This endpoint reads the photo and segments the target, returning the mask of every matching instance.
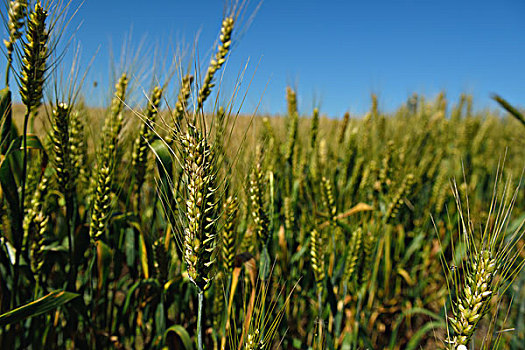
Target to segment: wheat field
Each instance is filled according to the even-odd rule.
[[[501,110],[478,110],[469,94],[450,102],[444,92],[433,98],[415,94],[390,114],[380,110],[374,94],[367,114],[327,118],[321,109],[299,110],[295,87],[282,92],[288,108],[278,116],[239,115],[231,101],[223,104],[215,93],[235,39],[241,8],[233,6],[224,16],[209,65],[204,71],[182,70],[149,88],[139,87],[124,66],[111,87],[111,103],[104,109],[90,107],[84,100],[80,74],[70,86],[60,87],[51,72],[70,69],[55,54],[66,12],[59,3],[9,0],[3,13],[6,68],[5,87],[0,93],[0,349],[456,349],[525,349],[525,253],[524,249],[525,195],[521,186],[525,162],[525,119],[522,112],[497,95]],[[136,107],[128,102],[131,90],[141,88],[147,92]],[[13,101],[14,92],[20,93],[20,103]],[[178,91],[175,97],[166,92],[173,87]]]

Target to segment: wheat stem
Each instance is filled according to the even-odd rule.
[[[199,350],[203,350],[203,338],[202,334],[203,330],[202,318],[204,299],[204,291],[199,289],[198,296],[198,308],[197,327],[198,347]]]

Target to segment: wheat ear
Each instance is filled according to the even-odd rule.
[[[205,101],[209,96],[214,85],[213,80],[215,74],[222,66],[226,62],[226,57],[231,47],[231,37],[234,26],[234,17],[227,17],[222,21],[220,40],[215,57],[211,61],[209,65],[197,98],[197,109],[201,110]]]
[[[224,212],[225,222],[222,231],[222,260],[225,272],[230,272],[233,270],[233,266],[235,257],[235,250],[236,238],[235,225],[237,220],[238,210],[238,203],[236,197],[230,196],[225,200],[224,206]]]
[[[17,40],[21,38],[22,34],[22,28],[24,27],[28,4],[27,5],[27,0],[14,0],[9,2],[8,17],[8,24],[7,24],[9,35],[8,39],[3,41],[6,47],[8,63],[6,69],[6,86],[9,86],[9,74],[11,69],[13,57],[12,56],[14,50],[14,46]]]

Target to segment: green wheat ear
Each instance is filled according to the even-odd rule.
[[[226,57],[231,47],[231,37],[234,26],[234,17],[228,17],[223,20],[221,28],[220,41],[215,57],[211,61],[208,68],[202,85],[197,97],[197,110],[201,110],[205,101],[209,96],[214,85],[213,80],[215,74],[222,66],[226,62]]]
[[[493,305],[497,305],[503,294],[523,268],[525,260],[520,257],[521,251],[516,245],[524,236],[523,222],[512,232],[507,232],[510,216],[519,191],[519,186],[509,200],[508,183],[504,187],[501,203],[497,203],[498,200],[495,189],[485,227],[478,240],[475,236],[469,210],[466,218],[464,218],[458,190],[455,184],[453,188],[460,219],[460,231],[468,253],[466,259],[460,262],[453,262],[458,268],[451,269],[445,262],[445,268],[448,273],[448,278],[455,290],[455,296],[452,295],[451,287],[449,285],[449,291],[452,304],[452,316],[447,318],[453,331],[446,341],[450,349],[466,348],[469,344],[480,321],[490,310]],[[492,302],[494,297],[496,302]]]
[[[167,135],[165,140],[167,144],[171,147],[173,145],[174,141],[178,139],[179,135],[181,135],[183,131],[183,121],[188,112],[188,100],[191,94],[192,86],[194,79],[192,75],[188,74],[182,78],[180,87],[178,93],[176,102],[175,107],[172,113],[172,118],[174,125],[172,130]]]
[[[14,0],[9,2],[8,17],[8,24],[9,38],[4,41],[7,51],[9,60],[12,60],[12,55],[16,41],[21,38],[22,34],[22,29],[25,24],[25,18],[28,6],[27,1],[21,0]]]
[[[452,341],[455,346],[462,345],[467,345],[473,335],[478,323],[484,315],[488,312],[490,299],[494,291],[492,288],[492,283],[497,272],[498,263],[489,250],[483,250],[474,256],[471,262],[471,269],[466,278],[462,295],[457,301],[453,312],[453,316],[448,319],[456,335],[453,337]]]
[[[327,210],[329,215],[329,220],[335,229],[336,224],[335,219],[336,221],[337,209],[333,189],[331,181],[327,178],[323,176],[321,180],[322,190],[322,196],[323,204]]]
[[[52,136],[53,148],[55,155],[55,169],[57,173],[57,182],[62,193],[67,196],[70,194],[71,186],[71,172],[72,168],[71,161],[70,145],[69,120],[70,108],[65,104],[59,103],[53,111],[53,134]]]
[[[350,119],[350,115],[347,111],[344,115],[343,120],[341,124],[341,127],[339,136],[338,143],[341,144],[344,142],[346,133]]]
[[[297,106],[297,98],[296,93],[291,87],[287,87],[286,93],[286,97],[288,109],[288,118],[289,122],[288,129],[288,133],[284,151],[284,158],[286,163],[291,164],[293,157],[297,139],[298,128],[299,118]]]
[[[284,207],[285,227],[288,232],[292,232],[295,225],[295,218],[293,205],[292,200],[293,199],[288,196],[287,195],[284,199]]]
[[[42,176],[42,179],[38,183],[32,196],[29,202],[27,213],[24,217],[23,227],[25,236],[24,241],[30,241],[33,237],[35,229],[36,218],[42,210],[48,190],[49,180],[47,176]]]
[[[313,150],[315,149],[317,141],[319,130],[319,110],[318,108],[314,108],[312,117],[310,133],[310,149]]]
[[[111,194],[112,170],[107,166],[102,166],[98,171],[98,179],[96,184],[95,197],[92,211],[89,235],[93,243],[97,242],[101,238],[105,231],[107,221],[109,217],[111,209]]]
[[[176,125],[176,129],[180,129],[183,118],[187,108],[188,99],[190,97],[193,80],[193,75],[188,74],[182,78],[181,84],[177,98],[175,109],[173,113],[173,117],[175,121]]]
[[[46,176],[43,176],[34,194],[31,203],[31,207],[24,219],[24,226],[28,233],[28,238],[31,242],[30,250],[31,270],[35,276],[38,285],[41,283],[41,269],[43,265],[44,243],[45,238],[44,234],[49,223],[50,218],[45,209],[45,198],[48,192],[49,180]]]
[[[105,231],[111,210],[111,194],[114,171],[115,156],[119,135],[122,128],[123,118],[122,114],[128,81],[127,75],[123,74],[120,78],[115,87],[116,91],[110,107],[110,113],[106,118],[103,132],[102,151],[97,166],[97,171],[94,184],[95,188],[89,233],[92,242],[94,243],[100,240]]]
[[[139,193],[144,182],[146,170],[147,160],[149,145],[154,135],[153,129],[158,110],[161,100],[163,91],[162,88],[157,86],[152,92],[148,104],[145,115],[138,134],[135,140],[132,155],[132,170],[134,174],[135,181],[133,190],[135,194]],[[135,207],[139,207],[138,202]],[[136,201],[140,201],[138,197]]]
[[[389,204],[384,217],[385,222],[389,222],[391,219],[395,218],[399,210],[404,202],[404,197],[408,195],[411,189],[414,182],[414,178],[413,174],[408,174],[403,181],[396,192],[394,196]]]
[[[224,213],[225,221],[224,226],[222,230],[222,260],[225,272],[231,272],[233,269],[235,255],[236,235],[235,226],[239,209],[238,204],[236,197],[229,196],[226,200],[224,204]]]
[[[346,259],[345,263],[344,278],[345,282],[349,282],[352,278],[356,269],[357,264],[361,246],[362,238],[362,230],[363,229],[359,228],[352,233],[351,239],[348,245],[348,250]]]
[[[217,223],[219,216],[217,193],[218,189],[213,150],[208,142],[207,137],[194,127],[190,126],[190,130],[180,140],[186,156],[184,167],[184,183],[186,190],[186,214],[188,223],[184,230],[184,256],[189,276],[191,280],[198,288],[200,292],[207,290],[210,286],[213,279],[213,269],[215,261],[215,255],[217,232]]]
[[[254,230],[261,248],[267,244],[270,238],[269,229],[269,223],[266,211],[264,193],[266,183],[262,163],[262,149],[258,146],[256,150],[256,163],[250,175],[249,192],[251,204],[251,213],[254,225]]]
[[[166,249],[164,238],[161,237],[153,242],[153,246],[154,262],[155,273],[161,284],[165,284],[168,279],[169,271],[169,261],[170,263],[168,252]]]
[[[32,111],[39,106],[43,97],[43,90],[46,68],[46,62],[49,55],[47,46],[49,37],[46,27],[47,12],[38,1],[33,11],[29,16],[27,27],[26,41],[24,43],[23,47],[22,70],[20,80],[20,93],[23,104],[27,106],[28,110]]]
[[[325,276],[324,246],[325,242],[323,235],[315,229],[311,233],[311,245],[310,247],[311,263],[314,274],[318,292],[320,295],[324,289],[324,285],[323,284]]]
[[[115,95],[111,102],[110,111],[110,115],[106,117],[104,126],[103,135],[104,139],[103,140],[104,153],[113,155],[115,151],[119,135],[123,125],[123,113],[125,99],[129,81],[127,74],[123,72],[115,86]]]

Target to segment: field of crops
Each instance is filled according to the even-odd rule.
[[[298,110],[296,89],[282,91],[288,107],[280,116],[239,116],[231,101],[222,106],[215,89],[235,38],[239,8],[225,15],[211,62],[205,72],[181,71],[172,78],[150,86],[141,108],[127,103],[133,83],[125,66],[115,81],[108,110],[92,109],[83,100],[80,75],[65,87],[54,81],[53,70],[70,70],[56,56],[61,11],[39,2],[7,1],[5,47],[7,66],[5,88],[0,93],[0,349],[417,349],[525,349],[525,253],[524,248],[525,192],[520,188],[525,164],[525,117],[502,98],[494,96],[503,108],[499,111],[477,110],[470,96],[464,94],[459,101],[448,101],[444,93],[430,99],[415,94],[392,114],[381,111],[373,94],[369,112],[362,116],[343,115],[340,119],[325,118],[322,110]],[[19,90],[22,104],[12,102],[13,91]]]

